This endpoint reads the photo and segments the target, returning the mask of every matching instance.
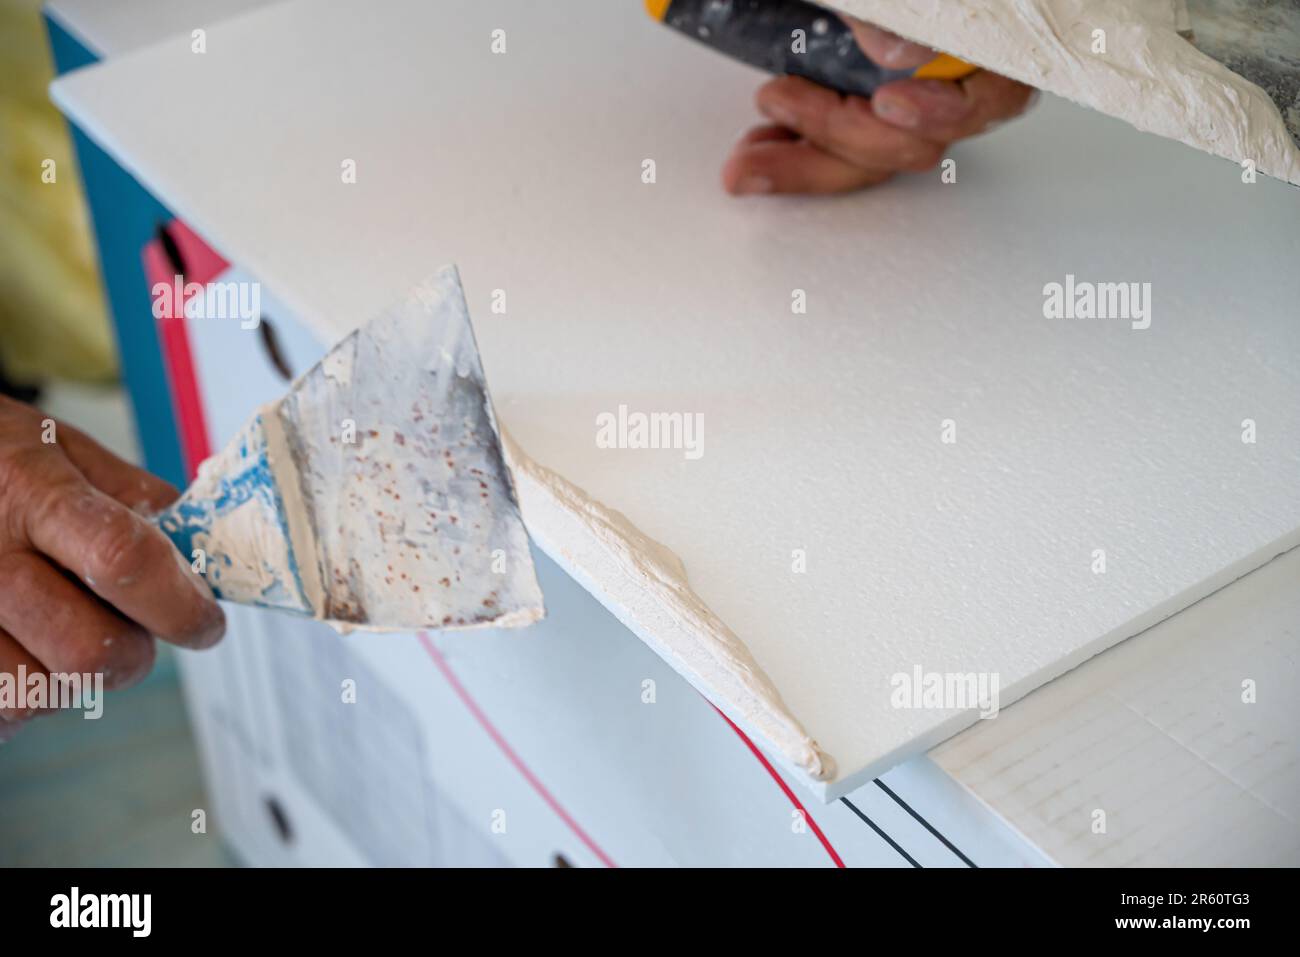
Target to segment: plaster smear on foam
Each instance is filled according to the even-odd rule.
[[[643,534],[623,514],[601,504],[571,482],[529,458],[503,427],[503,447],[513,473],[524,518],[535,540],[575,578],[682,675],[733,710],[733,714],[773,745],[788,761],[817,780],[832,780],[837,772],[835,762],[806,731],[744,643],[708,607],[691,588],[683,562],[669,548]]]
[[[1177,0],[824,0],[828,5],[968,61],[1122,119],[1140,129],[1177,140],[1235,162],[1252,159],[1260,172],[1300,185],[1300,154],[1276,105],[1263,90],[1200,51],[1176,32]],[[1106,30],[1106,54],[1092,54],[1093,30]]]

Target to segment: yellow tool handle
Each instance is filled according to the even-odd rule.
[[[945,53],[940,53],[936,58],[918,68],[914,74],[914,78],[925,79],[953,80],[960,79],[977,71],[978,67]]]

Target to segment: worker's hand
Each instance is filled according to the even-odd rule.
[[[26,406],[0,397],[0,672],[16,683],[20,665],[29,674],[102,674],[104,689],[132,684],[150,671],[154,658],[153,635],[192,649],[216,644],[225,630],[224,617],[210,590],[168,540],[142,516],[172,502],[178,495],[172,486],[124,462],[81,433]],[[26,708],[0,707],[0,741],[9,739],[32,713]]]
[[[1027,109],[1035,95],[1033,88],[982,69],[958,81],[905,79],[883,85],[871,99],[842,95],[802,78],[787,75],[771,80],[758,90],[757,107],[773,123],[754,128],[741,139],[723,169],[723,185],[734,194],[781,193],[840,193],[881,183],[901,171],[925,171],[938,165],[950,143],[983,132]],[[912,69],[935,58],[935,51],[858,20],[846,17],[863,52],[875,63],[889,69]]]

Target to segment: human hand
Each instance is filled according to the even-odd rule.
[[[206,648],[219,641],[225,629],[225,617],[207,585],[163,534],[142,516],[170,504],[178,494],[172,486],[122,461],[83,434],[17,402],[0,397],[0,673],[16,683],[20,665],[29,674],[102,674],[104,688],[124,688],[145,676],[155,660],[154,635],[183,647]],[[29,707],[0,707],[0,742],[9,739],[34,712]]]
[[[871,99],[844,95],[800,77],[782,76],[765,83],[756,94],[757,108],[772,122],[750,130],[736,146],[723,169],[723,186],[733,194],[846,192],[882,183],[901,171],[923,172],[937,165],[952,142],[979,134],[1023,112],[1034,101],[1035,89],[983,69],[958,80],[902,79],[880,87]],[[862,51],[874,62],[889,69],[912,69],[933,60],[937,52],[865,22],[845,17]]]

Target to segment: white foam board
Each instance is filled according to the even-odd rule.
[[[1012,706],[993,721],[982,721],[931,751],[929,757],[1058,863],[1069,866],[1297,866],[1300,862],[1300,659],[1295,655],[1300,632],[1300,549],[1294,549],[1146,632],[1098,656]]]
[[[188,39],[194,30],[267,5],[276,0],[49,0],[44,7],[45,11],[98,56],[108,58],[154,43],[168,36],[183,34]]]
[[[241,262],[324,336],[336,338],[446,260],[461,265],[499,415],[526,452],[616,509],[683,559],[693,588],[748,645],[793,711],[841,769],[822,794],[830,798],[975,721],[975,712],[893,709],[890,675],[911,670],[998,672],[1003,705],[1300,542],[1300,332],[1296,324],[1299,193],[1271,180],[1244,186],[1233,166],[1049,98],[1028,118],[956,149],[958,183],[941,186],[937,172],[839,200],[733,200],[719,190],[716,172],[734,136],[751,119],[756,73],[703,51],[642,18],[637,4],[391,3],[383,5],[287,3],[212,29],[202,58],[175,40],[59,82],[54,96],[92,134],[227,256]],[[1152,283],[1152,326],[1136,331],[1124,320],[1045,320],[1043,285],[1066,278]],[[618,409],[703,413],[706,453],[597,449],[594,417]],[[202,117],[184,137],[162,116]],[[791,315],[792,290],[807,291],[808,314]],[[491,30],[506,30],[508,54],[491,53]],[[357,161],[357,184],[341,184],[343,160]],[[791,573],[792,550],[806,549],[807,573]],[[495,289],[507,291],[507,315],[490,312]],[[607,601],[620,582],[586,582]],[[657,183],[642,183],[643,160],[656,160]],[[956,422],[957,443],[941,443],[943,420]],[[1107,573],[1092,572],[1094,549],[1106,550]],[[1245,418],[1257,422],[1258,441],[1242,443]]]
[[[500,855],[522,866],[550,865],[556,852],[579,866],[739,865],[870,866],[1043,866],[1051,862],[922,755],[829,806],[798,798],[795,778],[765,767],[715,709],[552,561],[535,554],[549,615],[533,628],[420,635],[338,634],[317,622],[232,605],[228,638],[209,653],[180,653],[190,708],[207,767],[219,831],[248,863],[277,866],[333,866],[360,863],[466,865]],[[220,448],[243,427],[251,410],[280,396],[284,383],[266,355],[248,354],[245,329],[192,317],[186,319],[211,445]],[[269,296],[263,301],[290,369],[309,369],[324,351],[282,303]],[[268,813],[268,798],[279,804],[294,836],[287,843]],[[339,687],[350,678],[357,693],[349,704]],[[230,367],[240,367],[239,389],[228,388]],[[248,280],[236,267],[222,281]]]

